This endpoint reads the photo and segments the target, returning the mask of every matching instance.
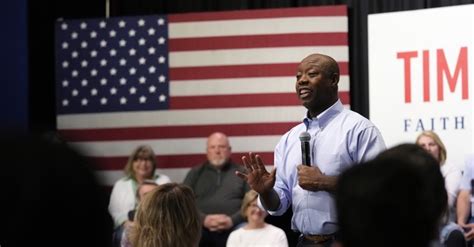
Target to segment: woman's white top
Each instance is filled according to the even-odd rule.
[[[227,247],[277,247],[288,247],[288,242],[284,231],[281,229],[270,224],[265,224],[264,228],[252,229],[245,229],[245,227],[240,228],[231,232],[227,241]]]

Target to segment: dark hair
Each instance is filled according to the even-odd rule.
[[[441,218],[447,207],[447,195],[444,185],[444,180],[440,171],[438,162],[429,154],[420,147],[414,144],[402,144],[382,153],[373,160],[350,168],[340,176],[336,193],[336,200],[338,216],[340,227],[340,239],[345,247],[352,247],[365,246],[370,247],[387,246],[422,247],[429,246],[430,241],[436,239]]]
[[[89,246],[106,247],[111,245],[112,228],[113,228],[111,217],[108,213],[105,193],[99,186],[89,167],[87,160],[65,145],[57,142],[47,141],[43,138],[21,137],[16,136],[11,138],[1,138],[0,143],[0,149],[4,158],[3,163],[0,167],[0,193],[5,200],[0,205],[1,220],[0,227],[0,245],[5,246],[30,246],[43,243],[49,246]]]

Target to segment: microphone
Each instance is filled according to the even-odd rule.
[[[309,142],[311,138],[310,134],[307,132],[305,131],[300,134],[299,138],[301,142],[302,161],[302,164],[307,166],[311,166],[310,151],[310,146]]]

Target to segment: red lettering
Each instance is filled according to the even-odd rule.
[[[398,52],[397,54],[397,58],[399,59],[403,59],[404,61],[404,76],[405,84],[404,82],[405,88],[405,103],[410,103],[411,101],[411,58],[416,58],[418,53],[416,52],[418,51],[411,51],[409,52]]]
[[[467,47],[461,47],[458,58],[455,68],[453,77],[451,75],[446,59],[443,49],[437,49],[437,91],[438,89],[437,95],[438,101],[443,101],[444,97],[443,84],[443,76],[445,73],[447,80],[450,92],[454,92],[458,78],[460,73],[462,73],[461,81],[462,99],[464,100],[468,99],[468,72]]]
[[[425,102],[429,102],[430,100],[430,72],[429,65],[430,67],[429,56],[429,50],[423,50],[423,101]]]

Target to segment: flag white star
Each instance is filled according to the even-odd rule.
[[[125,66],[127,62],[126,59],[122,58],[123,59],[120,59],[119,63],[121,66]]]
[[[100,103],[103,105],[107,104],[107,98],[103,97],[102,99],[101,97]]]
[[[61,29],[63,30],[67,30],[68,26],[66,23],[62,23],[61,25]]]
[[[142,77],[139,78],[139,82],[140,84],[144,84],[146,82],[146,78],[142,76]]]
[[[155,29],[151,28],[149,29],[148,30],[148,34],[150,35],[154,35],[155,33]]]
[[[62,49],[67,49],[69,45],[68,44],[67,42],[63,42],[62,45]]]
[[[70,84],[69,83],[67,80],[63,80],[62,82],[62,86],[65,87],[66,87]]]
[[[110,53],[110,56],[115,56],[117,52],[115,49],[111,49],[109,53]]]
[[[145,21],[142,19],[141,18],[138,22],[139,27],[140,26],[144,26],[145,25]]]
[[[93,31],[90,33],[90,37],[92,38],[96,38],[97,36],[97,32]]]
[[[156,49],[154,47],[150,47],[148,50],[148,52],[151,56],[151,54],[155,54]]]
[[[141,40],[140,38],[138,42],[140,46],[145,45],[146,41],[144,38],[141,38]]]
[[[99,24],[100,29],[101,28],[105,28],[106,26],[106,22],[105,21],[101,21]]]
[[[164,37],[160,37],[158,40],[158,42],[160,45],[165,43],[166,39]]]
[[[126,78],[122,77],[122,79],[121,77],[119,81],[121,85],[125,85],[127,81]]]
[[[123,39],[122,38],[119,42],[119,44],[122,48],[123,47],[126,45],[126,41]]]
[[[156,91],[156,87],[152,85],[152,86],[149,87],[149,92],[151,93],[155,93]]]
[[[101,86],[102,85],[106,85],[107,83],[107,79],[106,78],[102,78],[100,81]]]
[[[129,90],[130,94],[135,94],[136,92],[136,88],[135,87],[131,87]]]
[[[158,25],[164,25],[165,22],[163,18],[159,18],[161,19],[158,19]]]
[[[101,40],[100,42],[100,46],[102,47],[106,47],[107,46],[107,42],[105,40]]]
[[[97,71],[96,69],[92,69],[90,73],[91,73],[91,76],[96,76],[98,72]]]
[[[107,64],[107,60],[105,59],[101,59],[100,62],[101,67],[102,66],[106,66]]]
[[[77,91],[79,90],[73,89],[72,92],[72,96],[77,96],[79,92]]]
[[[143,64],[141,65],[145,64],[146,60],[144,57],[141,57],[139,60],[139,64]]]
[[[115,30],[111,30],[109,33],[110,38],[111,37],[115,37],[116,35],[116,31]]]
[[[139,102],[142,103],[146,103],[146,97],[142,95],[143,96],[139,97]]]
[[[69,64],[67,61],[63,61],[62,63],[62,67],[65,68],[66,68],[70,65]]]
[[[98,91],[98,90],[94,88],[92,89],[91,90],[91,95],[93,96],[97,95]]]
[[[160,83],[164,83],[166,81],[166,77],[164,75],[160,75],[159,77],[159,81]]]
[[[120,104],[126,104],[127,103],[127,99],[125,97],[121,97],[120,100]]]
[[[131,29],[128,33],[130,37],[134,37],[136,33],[137,32],[133,29]]]
[[[78,52],[77,51],[73,51],[71,54],[72,59],[73,58],[77,58],[78,56]]]
[[[130,56],[134,56],[136,54],[136,50],[132,48],[132,49],[129,50],[129,54]]]
[[[73,77],[77,77],[79,73],[78,72],[77,70],[73,70],[71,73],[72,78]]]
[[[81,41],[81,48],[87,48],[88,45],[87,42],[83,41],[82,43]]]
[[[81,63],[81,67],[87,67],[88,66],[88,62],[86,60],[82,60]]]
[[[126,24],[126,22],[122,20],[119,22],[119,27],[122,28],[124,28]]]
[[[148,68],[149,73],[151,74],[155,73],[156,69],[154,66],[152,66]]]
[[[110,92],[113,96],[114,95],[117,93],[117,89],[114,87],[113,86],[110,90]]]
[[[77,39],[78,35],[76,32],[72,32],[74,33],[71,33],[71,38],[73,39]]]
[[[84,22],[83,21],[80,25],[81,30],[82,29],[86,29],[87,28],[87,24]]]
[[[134,75],[136,73],[136,69],[133,67],[129,69],[129,73],[132,75]]]
[[[112,75],[116,75],[117,71],[115,68],[111,68],[113,69],[110,69],[110,74]]]
[[[81,82],[82,87],[83,86],[87,86],[88,85],[88,81],[85,79],[84,78]]]
[[[162,93],[159,97],[159,101],[162,102],[164,102],[166,100],[166,96],[163,94]]]
[[[64,106],[68,106],[69,103],[67,99],[64,99],[62,102],[63,107]]]
[[[97,51],[96,50],[92,50],[90,53],[91,58],[92,57],[96,57],[97,55]]]
[[[164,56],[160,56],[158,59],[158,62],[161,64],[165,63],[166,60]]]
[[[88,104],[88,100],[85,98],[84,97],[81,101],[81,105],[86,106]]]

